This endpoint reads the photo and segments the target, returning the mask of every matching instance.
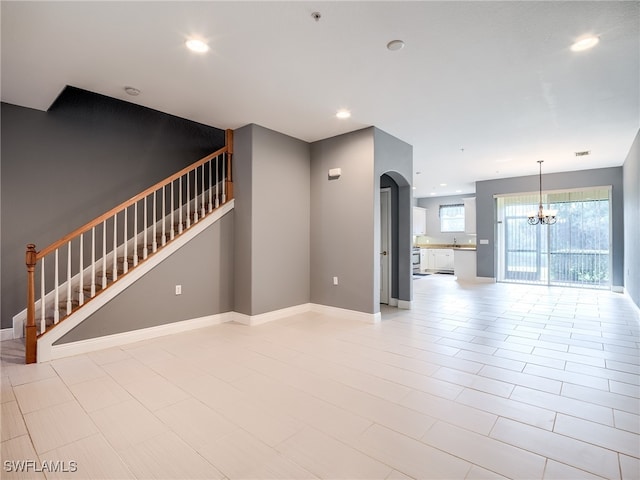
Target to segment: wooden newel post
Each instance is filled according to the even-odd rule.
[[[33,363],[37,363],[37,332],[35,320],[35,268],[37,260],[37,252],[34,244],[28,244],[26,254],[27,278],[27,307],[26,342],[26,354],[25,359],[27,364]]]
[[[233,198],[232,164],[233,148],[233,130],[227,129],[225,133],[225,141],[227,149],[226,161],[227,163],[226,168],[227,176],[225,185],[227,198],[229,200]]]

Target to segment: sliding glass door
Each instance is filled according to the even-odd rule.
[[[543,203],[551,209],[557,210],[557,223],[551,226],[543,225],[530,226],[527,222],[527,214],[538,209],[539,194],[527,194],[496,197],[498,223],[497,234],[497,281],[553,285],[578,286],[592,288],[610,288],[611,269],[610,248],[610,188],[547,193],[543,195]]]

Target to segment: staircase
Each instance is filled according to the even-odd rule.
[[[27,300],[25,334],[26,340],[25,362],[37,363],[37,340],[84,307],[154,255],[208,216],[214,213],[233,198],[232,166],[233,144],[233,131],[227,130],[225,147],[209,155],[140,193],[39,251],[34,244],[27,245],[26,257],[27,273]]]

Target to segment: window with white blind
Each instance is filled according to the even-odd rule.
[[[439,207],[440,227],[441,232],[446,233],[453,233],[464,232],[465,226],[464,204],[455,204],[451,205],[442,205]]]
[[[498,225],[497,234],[497,281],[588,287],[593,288],[609,288],[611,276],[610,234],[611,230],[610,217],[610,187],[543,193],[543,205],[547,208],[557,210],[557,223],[553,225],[528,225],[527,212],[538,210],[539,194],[496,196]]]

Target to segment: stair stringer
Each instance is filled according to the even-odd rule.
[[[166,259],[224,216],[234,208],[234,200],[232,199],[194,224],[173,240],[119,279],[90,301],[72,313],[53,328],[37,338],[37,356],[38,362],[50,361],[56,357],[53,344],[125,290]]]

